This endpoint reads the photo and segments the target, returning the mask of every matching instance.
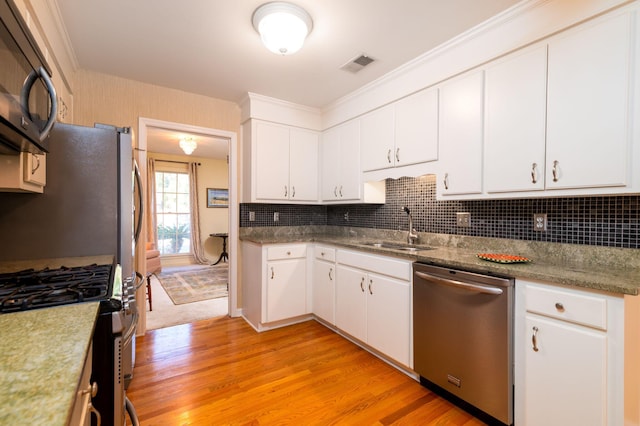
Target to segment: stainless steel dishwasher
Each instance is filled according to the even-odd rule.
[[[419,263],[413,263],[413,301],[414,369],[420,376],[420,383],[459,405],[490,424],[513,424],[513,320],[514,280],[462,271]]]

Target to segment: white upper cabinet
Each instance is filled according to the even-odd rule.
[[[516,53],[488,67],[485,74],[485,140],[484,144],[485,162],[485,183],[487,193],[544,190],[545,164],[545,138],[547,51],[546,45],[540,45],[535,48]]]
[[[263,201],[318,202],[318,148],[319,138],[316,132],[273,123],[252,120],[250,141],[252,156],[251,160],[252,168],[250,198],[252,202]]]
[[[323,132],[321,144],[322,178],[322,188],[321,197],[323,201],[334,201],[359,200],[361,195],[360,144],[360,120],[353,120],[339,126]]]
[[[362,165],[363,171],[367,171],[386,168],[393,167],[395,163],[394,119],[395,115],[395,109],[393,104],[373,111],[362,117],[361,122],[361,133]]]
[[[547,140],[547,157],[546,186],[551,189],[620,186],[627,186],[630,149],[629,99],[631,91],[631,15],[623,14],[585,25],[567,34],[552,39],[549,44]]]
[[[483,85],[484,75],[482,70],[471,72],[444,84],[440,88],[440,137],[439,142],[441,175],[438,180],[438,193],[442,195],[473,194],[480,194],[482,190],[483,109]]]
[[[427,89],[372,112],[362,117],[362,163],[364,171],[369,171],[422,163],[437,160],[438,156],[438,89]]]

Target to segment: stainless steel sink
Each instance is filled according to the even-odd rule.
[[[377,242],[370,243],[365,243],[362,245],[373,247],[390,249],[411,252],[416,252],[430,250],[434,248],[423,246],[412,246],[395,243]]]

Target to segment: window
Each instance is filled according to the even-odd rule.
[[[190,218],[191,214],[190,210],[189,177],[187,173],[171,172],[156,172],[156,210],[158,245],[161,255],[182,254],[190,253],[190,243],[191,233]]]

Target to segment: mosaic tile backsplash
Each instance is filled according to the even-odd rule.
[[[408,218],[401,208],[406,205],[411,211],[416,231],[423,232],[576,244],[629,248],[640,248],[640,196],[579,197],[575,198],[546,198],[510,200],[437,201],[435,197],[436,184],[434,176],[416,178],[386,179],[386,203],[382,205],[353,205],[311,206],[275,204],[240,204],[240,227],[326,225],[399,230],[407,230]],[[547,213],[547,230],[543,232],[534,232],[533,213]],[[471,216],[471,226],[467,228],[457,227],[456,212],[469,212]],[[249,221],[249,212],[255,212],[255,221]],[[279,216],[278,222],[273,221],[275,211]]]

